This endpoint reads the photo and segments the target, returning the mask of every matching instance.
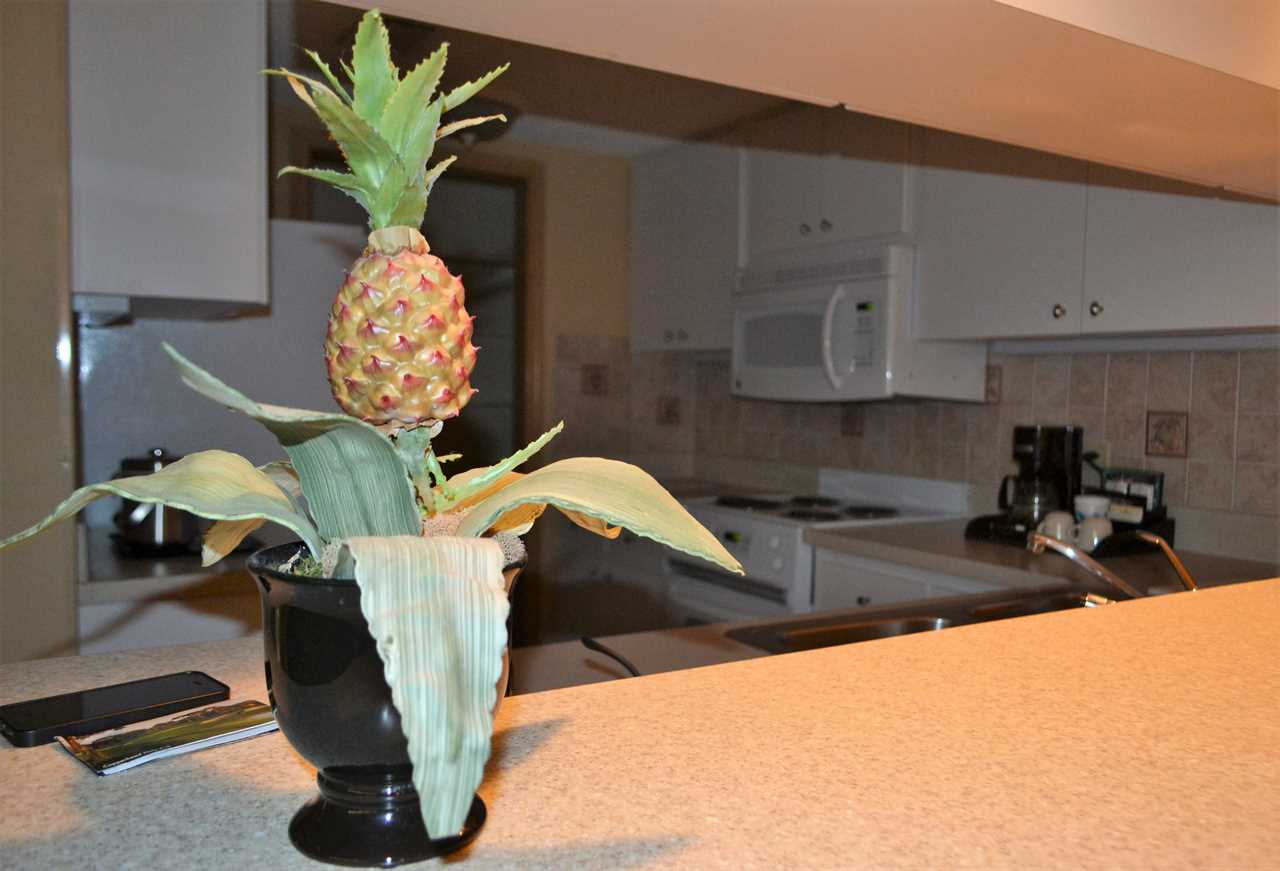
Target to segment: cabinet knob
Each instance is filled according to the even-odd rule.
[[[668,329],[663,331],[663,338],[664,342],[670,343],[675,338],[673,330]]]
[[[833,228],[833,224],[828,220],[824,218],[820,222],[819,227],[821,231],[825,233],[830,232]]]
[[[1091,316],[1098,317],[1103,311],[1103,305],[1096,301],[1092,301],[1089,306],[1089,312]]]
[[[807,223],[801,223],[799,226],[799,230],[800,234],[806,236],[810,234],[812,230],[811,226]]]
[[[856,597],[856,604],[860,606],[865,606],[871,604],[871,598],[866,595],[860,595]]]
[[[1065,316],[1066,310],[1062,304],[1058,303],[1053,306],[1052,311],[1052,317],[1055,319],[1060,319]]]
[[[679,329],[676,334],[679,341],[687,341],[689,337],[687,331],[683,329]]]

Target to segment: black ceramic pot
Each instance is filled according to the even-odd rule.
[[[384,677],[383,664],[360,608],[360,592],[356,582],[298,577],[275,570],[303,545],[291,544],[260,550],[247,563],[262,593],[266,680],[269,698],[280,728],[298,753],[316,767],[320,794],[297,812],[290,825],[290,839],[304,855],[335,864],[369,867],[387,867],[448,854],[472,841],[485,821],[485,805],[476,796],[462,830],[437,837],[425,831],[399,715]],[[523,564],[516,564],[503,569],[509,591]],[[497,698],[505,694],[508,671],[505,657]]]

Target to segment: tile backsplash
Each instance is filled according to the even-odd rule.
[[[1256,553],[1275,553],[1280,535],[1280,350],[990,355],[985,403],[906,399],[846,404],[784,403],[739,398],[729,394],[729,364],[724,354],[629,353],[624,339],[561,336],[555,349],[555,405],[567,422],[566,433],[554,443],[558,454],[592,453],[633,459],[660,476],[689,476],[768,488],[808,489],[816,487],[817,469],[824,466],[970,482],[972,511],[993,511],[1000,478],[1009,472],[1012,427],[1025,423],[1082,425],[1086,449],[1098,451],[1105,465],[1145,468],[1165,473],[1165,501],[1187,521],[1226,531],[1227,523],[1273,540]],[[604,372],[584,376],[584,367],[603,367]],[[1200,535],[1197,549],[1215,549]]]

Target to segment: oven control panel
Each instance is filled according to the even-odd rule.
[[[742,512],[721,512],[710,506],[695,506],[690,509],[698,521],[703,524],[742,565],[747,577],[755,581],[787,591],[789,601],[794,597],[808,603],[812,572],[810,549],[803,543],[800,528],[781,528],[774,522],[743,516]]]

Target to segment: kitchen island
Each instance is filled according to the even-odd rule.
[[[497,717],[493,759],[481,791],[490,820],[459,866],[476,868],[649,867],[716,868],[837,867],[916,868],[1267,868],[1280,852],[1280,719],[1275,705],[1280,686],[1275,627],[1280,624],[1280,579],[1025,618],[508,698]],[[313,771],[275,734],[97,779],[57,747],[0,749],[0,851],[5,867],[316,867],[287,843],[288,818],[314,791]],[[257,638],[0,666],[0,703],[187,668],[200,668],[231,684],[234,696],[265,697]]]

